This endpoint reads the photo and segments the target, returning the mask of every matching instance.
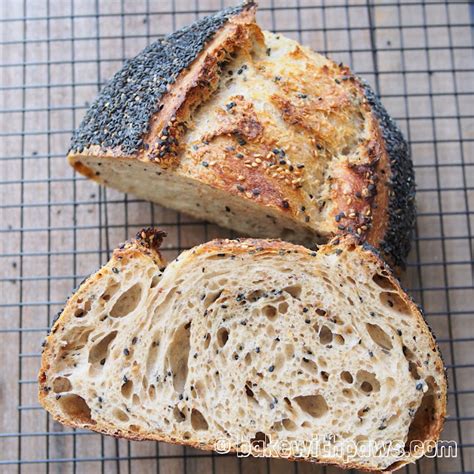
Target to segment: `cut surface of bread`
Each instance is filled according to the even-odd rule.
[[[334,464],[344,467],[391,471],[422,456],[439,437],[446,410],[446,383],[443,365],[434,340],[420,312],[382,262],[370,249],[354,244],[352,237],[336,240],[315,251],[280,241],[242,239],[213,241],[184,252],[166,267],[158,251],[161,234],[148,230],[114,252],[110,261],[82,284],[69,301],[46,340],[39,377],[39,400],[55,419],[67,425],[136,440],[159,440],[211,450],[226,446],[232,451]],[[364,455],[364,446],[373,451]]]
[[[326,241],[340,232],[353,232],[372,245],[381,249],[392,263],[401,265],[408,252],[414,217],[414,182],[413,169],[405,139],[369,86],[349,70],[285,37],[261,30],[255,22],[255,4],[249,3],[205,18],[151,45],[124,66],[103,90],[74,135],[68,160],[77,171],[98,182],[255,237],[277,237],[307,245]]]

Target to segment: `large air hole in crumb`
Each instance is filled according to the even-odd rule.
[[[411,375],[415,380],[419,380],[421,377],[418,371],[418,368],[416,363],[412,361],[409,361],[409,371]]]
[[[121,295],[115,303],[113,307],[110,312],[110,317],[123,317],[131,313],[136,308],[139,303],[141,296],[142,292],[142,288],[140,283],[136,283]]]
[[[268,436],[264,433],[262,432],[258,432],[254,435],[256,436],[250,440],[251,444],[251,446],[255,449],[263,449],[266,447],[270,440]]]
[[[324,397],[318,394],[319,395],[315,395],[299,396],[294,398],[294,399],[302,410],[306,413],[315,418],[323,417],[328,411],[328,406]]]
[[[131,395],[133,388],[133,383],[131,380],[127,380],[126,382],[122,384],[121,388],[121,392],[124,397],[129,398]]]
[[[78,308],[75,310],[74,315],[75,317],[80,318],[85,317],[90,310],[91,308],[92,303],[92,299],[90,298],[83,304],[79,305],[79,301],[83,302],[80,300],[78,300]]]
[[[418,360],[415,355],[408,347],[404,346],[403,347],[403,353],[408,362],[409,367],[409,371],[413,378],[416,380],[420,379],[420,376],[418,370],[419,364]]]
[[[113,331],[100,340],[100,341],[93,345],[89,352],[88,362],[91,364],[97,364],[104,365],[108,355],[110,345],[117,335],[117,331]]]
[[[221,289],[217,291],[210,291],[205,297],[203,301],[203,304],[205,308],[207,308],[216,301],[217,301],[222,294],[223,293],[223,289]]]
[[[78,395],[74,394],[69,394],[61,397],[58,401],[61,408],[68,418],[73,419],[82,423],[95,423],[91,417],[91,411],[89,407],[84,399]]]
[[[206,388],[205,384],[199,380],[194,383],[195,392],[198,397],[199,398],[205,397],[204,396],[205,392],[205,388]],[[218,374],[215,373],[216,378],[219,380],[219,374],[217,373]]]
[[[118,408],[114,408],[112,413],[115,418],[122,422],[126,422],[129,421],[129,416],[122,410]]]
[[[320,331],[319,335],[320,343],[324,345],[330,344],[331,343],[333,338],[333,334],[331,330],[325,325],[323,325]]]
[[[194,430],[203,431],[208,430],[208,424],[205,418],[200,411],[196,409],[192,409],[191,414],[191,424]]]
[[[75,362],[74,352],[81,350],[85,346],[89,339],[89,337],[93,330],[93,328],[74,327],[65,335],[66,344],[62,344],[54,361],[62,368],[74,366]]]
[[[186,323],[177,329],[168,348],[167,357],[169,366],[173,376],[173,384],[174,388],[177,393],[182,393],[185,385],[188,373],[188,361],[190,346],[190,333],[191,323]]]
[[[251,390],[252,383],[249,381],[247,381],[245,385],[245,392],[248,398],[254,398],[254,393],[252,389]]]
[[[285,418],[282,420],[282,424],[284,428],[288,431],[294,431],[297,429],[297,425],[290,419],[289,418]]]
[[[150,285],[150,288],[153,288],[157,286],[160,281],[161,277],[161,274],[157,274],[152,277]]]
[[[152,341],[148,350],[148,353],[146,361],[146,371],[148,375],[151,375],[156,364],[157,359],[159,350],[160,338],[160,334],[159,332],[153,335]]]
[[[277,313],[277,311],[275,307],[270,305],[266,305],[263,309],[262,311],[263,313],[268,319],[273,321],[276,317]]]
[[[70,391],[72,389],[72,385],[68,378],[64,377],[58,377],[54,379],[53,384],[53,391],[56,393],[61,393]]]
[[[353,378],[351,373],[347,371],[343,371],[340,376],[343,381],[349,384],[352,384],[353,382]]]
[[[225,328],[220,328],[217,332],[217,342],[219,346],[221,348],[225,346],[228,340],[229,336],[229,331]]]
[[[393,291],[397,292],[397,288],[395,286],[387,276],[380,274],[375,274],[373,277],[373,281],[381,288],[387,290]]]
[[[409,306],[407,302],[402,299],[398,294],[384,291],[380,293],[380,300],[382,304],[386,307],[398,312],[399,313],[408,316],[412,314]]]
[[[262,297],[265,293],[264,291],[260,289],[256,289],[249,293],[247,297],[247,300],[251,302],[255,302]]]
[[[379,326],[375,324],[366,323],[366,328],[372,340],[379,346],[383,349],[391,350],[393,346],[390,336]]]
[[[297,284],[283,288],[283,291],[286,292],[296,299],[300,299],[302,289],[301,285]]]
[[[283,301],[284,302],[279,303],[278,308],[278,312],[281,314],[286,314],[288,310],[289,306],[287,302]]]
[[[173,415],[175,419],[178,423],[185,421],[186,417],[186,416],[183,411],[181,411],[176,405],[173,410]]]
[[[367,394],[374,392],[378,392],[380,389],[380,384],[376,377],[374,373],[363,370],[359,370],[356,375],[356,379],[359,387],[361,391]]]

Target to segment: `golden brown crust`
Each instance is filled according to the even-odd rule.
[[[230,55],[237,49],[245,46],[250,47],[252,25],[255,21],[255,6],[230,19],[196,59],[188,70],[183,70],[176,82],[168,91],[167,98],[161,111],[153,116],[150,131],[145,139],[145,148],[138,158],[145,160],[157,161],[163,167],[178,163],[178,156],[180,149],[180,139],[185,132],[191,113],[198,105],[206,101],[215,90],[219,82],[221,64],[227,62]]]
[[[337,234],[348,232],[356,233],[361,240],[383,249],[389,262],[399,265],[406,256],[413,212],[404,205],[395,203],[397,191],[392,189],[390,182],[394,178],[393,163],[405,161],[408,170],[410,160],[401,152],[398,160],[393,144],[387,144],[387,120],[382,120],[380,109],[368,95],[367,86],[345,66],[337,64],[283,38],[276,37],[291,50],[276,59],[272,58],[270,45],[276,49],[281,48],[270,34],[264,35],[255,23],[255,6],[250,6],[230,18],[216,33],[188,68],[181,71],[161,102],[162,108],[152,116],[148,133],[144,137],[144,147],[134,154],[124,155],[116,148],[102,149],[96,145],[87,146],[81,153],[70,153],[69,160],[76,170],[99,183],[113,185],[81,161],[82,156],[93,156],[108,162],[120,155],[134,163],[139,160],[152,171],[156,164],[157,169],[170,168],[176,175],[258,204],[272,212],[294,220],[306,232],[314,232],[315,240],[328,239]],[[227,72],[241,78],[245,73],[225,69],[238,55],[252,71],[251,81],[258,92],[243,94],[248,88],[243,82],[225,105],[217,104],[210,110],[200,136],[190,141],[189,136],[198,125],[195,115],[206,103],[214,101],[228,79]],[[398,232],[405,245],[396,247],[387,237]],[[411,184],[399,193],[413,193]],[[279,69],[280,61],[288,66]],[[408,217],[403,225],[405,210]],[[163,204],[173,207],[172,201]],[[400,136],[391,142],[403,140]]]

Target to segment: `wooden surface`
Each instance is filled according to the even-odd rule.
[[[90,433],[75,432],[51,421],[37,405],[35,378],[38,370],[40,346],[50,322],[72,290],[86,276],[107,259],[109,250],[145,225],[155,224],[168,232],[166,258],[173,258],[182,249],[228,232],[111,190],[105,190],[75,175],[64,159],[71,133],[103,82],[117,70],[123,58],[132,56],[152,40],[196,19],[195,10],[210,11],[221,5],[215,0],[131,1],[2,0],[2,23],[1,197],[0,422],[0,464],[0,472],[82,472],[247,473],[335,473],[339,470],[298,463],[224,457],[164,444],[118,441]],[[423,461],[408,472],[467,472],[474,469],[474,296],[472,270],[472,245],[474,194],[473,112],[474,108],[474,65],[468,3],[422,4],[410,1],[402,5],[380,0],[369,10],[366,1],[274,0],[274,11],[269,11],[270,1],[261,1],[260,22],[350,65],[379,89],[386,105],[410,139],[418,186],[418,209],[417,236],[404,282],[426,311],[428,320],[437,336],[447,365],[450,384],[449,416],[442,439],[455,440],[462,445],[462,458]]]

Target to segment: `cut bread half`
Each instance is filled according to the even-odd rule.
[[[82,284],[69,301],[46,339],[39,378],[39,402],[62,424],[135,440],[156,440],[187,445],[207,450],[231,451],[333,464],[348,468],[391,471],[422,456],[440,435],[446,411],[446,382],[442,361],[433,337],[421,314],[379,257],[366,247],[356,245],[351,236],[313,250],[287,243],[267,240],[216,240],[184,252],[166,267],[158,251],[163,234],[148,229],[117,250],[109,262]]]
[[[336,234],[351,232],[381,250],[391,263],[401,266],[408,253],[414,220],[414,175],[407,145],[400,131],[369,86],[349,69],[279,34],[262,31],[255,21],[255,4],[250,2],[202,19],[152,44],[125,65],[103,89],[74,134],[68,160],[78,172],[100,183],[237,231],[243,236],[279,238],[307,245],[326,242]]]

